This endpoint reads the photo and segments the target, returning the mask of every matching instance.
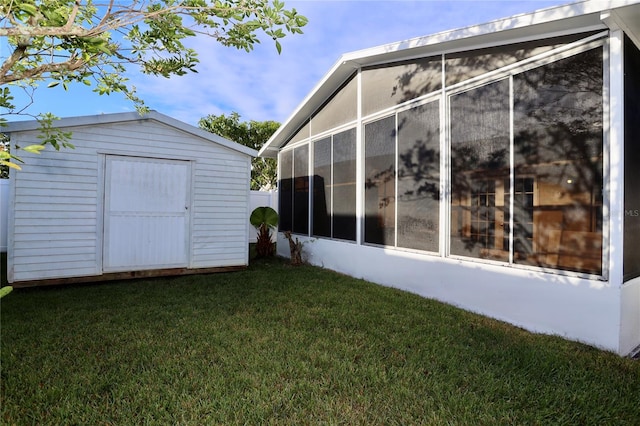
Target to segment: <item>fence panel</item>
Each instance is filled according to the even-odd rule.
[[[256,191],[252,190],[250,193],[250,198],[249,215],[256,207],[267,206],[272,208],[277,211],[278,209],[278,199],[276,191]],[[249,230],[249,243],[255,243],[257,239],[257,232],[255,228],[250,223],[248,224]],[[276,239],[275,231],[272,235],[274,243]]]

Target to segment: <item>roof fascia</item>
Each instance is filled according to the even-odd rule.
[[[475,38],[481,38],[488,35],[509,32],[540,25],[540,30],[535,31],[535,36],[550,31],[543,28],[545,26],[551,26],[555,23],[565,22],[566,32],[574,32],[570,29],[596,26],[599,22],[599,13],[605,10],[610,10],[637,3],[639,0],[583,0],[573,3],[550,7],[529,13],[521,14],[480,24],[447,31],[352,52],[344,55],[344,60],[352,60],[357,61],[362,59],[379,55],[388,55],[393,52],[403,51],[437,45],[447,45],[454,41],[460,41]],[[509,37],[509,43],[514,43],[513,39]]]
[[[601,20],[612,30],[621,30],[632,40],[634,44],[640,48],[640,24],[640,8],[638,8],[633,16],[630,17],[622,11],[618,10],[606,10],[601,13]],[[633,19],[633,23],[629,21]],[[635,23],[635,26],[631,25]]]

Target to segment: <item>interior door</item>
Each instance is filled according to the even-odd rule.
[[[187,267],[189,259],[189,236],[191,164],[187,161],[182,161],[119,156],[107,156],[105,166],[105,184],[103,270],[108,272]]]

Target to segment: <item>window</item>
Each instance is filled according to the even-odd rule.
[[[314,151],[313,235],[355,241],[356,237],[356,134],[355,129],[350,129],[313,142]]]
[[[597,48],[518,74],[514,76],[514,142],[516,211],[514,217],[514,236],[519,245],[514,248],[514,263],[597,274],[602,273],[602,199],[603,169],[602,48]]]
[[[279,161],[280,177],[278,185],[279,199],[279,230],[282,231],[292,230],[293,216],[293,150],[279,152]]]
[[[366,124],[364,129],[365,145],[365,188],[364,192],[365,206],[364,241],[367,243],[385,245],[395,245],[395,203],[396,151],[395,147],[396,131],[395,115]]]
[[[505,179],[509,177],[510,127],[509,80],[504,79],[450,97],[451,181],[451,233],[450,246],[451,254],[472,257],[508,261],[509,257],[509,246],[504,246],[504,225],[509,219],[508,208],[504,205]]]
[[[513,213],[515,226],[513,232],[513,246],[514,260],[518,261],[526,259],[527,253],[532,252],[533,242],[533,217],[534,195],[534,187],[535,183],[534,178],[528,177],[519,177],[515,179]],[[506,249],[509,247],[509,239],[510,229],[508,221],[505,221],[505,239],[502,246]],[[510,206],[510,195],[509,191],[505,191],[505,206]],[[504,188],[509,188],[509,180],[505,179],[504,184]]]
[[[290,231],[301,234],[308,234],[309,212],[309,181],[308,146],[304,145],[290,150],[284,151],[279,154],[280,169],[279,192],[279,231]]]
[[[333,195],[332,226],[333,238],[356,241],[356,129],[350,129],[333,136],[333,184],[332,182]]]
[[[398,227],[397,246],[402,247],[437,252],[439,247],[440,149],[439,101],[432,102],[398,113],[398,192],[397,203]]]
[[[478,179],[472,182],[470,209],[470,225],[469,242],[478,245],[482,252],[486,252],[497,247],[496,235],[496,182],[492,179]]]
[[[330,137],[318,140],[313,143],[314,159],[313,186],[313,223],[312,235],[318,236],[331,237],[331,212],[332,208],[331,191],[331,152],[332,142]]]
[[[293,232],[300,234],[308,234],[309,226],[309,164],[308,160],[309,154],[309,148],[307,144],[294,149],[294,180],[293,213]]]
[[[296,233],[356,241],[356,170],[362,170],[362,241],[366,244],[441,253],[441,174],[446,172],[449,230],[448,255],[598,275],[603,273],[603,44],[591,32],[498,47],[444,55],[446,86],[442,88],[442,57],[424,58],[362,69],[362,116],[357,118],[357,79],[351,78],[298,133],[321,134],[310,146],[300,146],[281,153],[281,224],[291,226]],[[639,50],[625,38],[625,280],[640,275],[640,258],[632,246],[639,228],[638,185],[632,184],[638,177],[637,125],[638,98]],[[336,130],[358,118],[362,119],[362,155],[357,155],[356,129]],[[448,170],[441,170],[441,134],[446,136]],[[309,224],[309,173],[313,176],[311,228]],[[585,37],[590,37],[561,50],[553,50]],[[447,110],[441,112],[442,96],[447,100]],[[308,165],[309,149],[313,151],[313,163]],[[540,54],[536,62],[522,60]],[[406,102],[421,97],[419,105]],[[429,95],[436,89],[447,93]],[[373,119],[362,117],[378,113]]]

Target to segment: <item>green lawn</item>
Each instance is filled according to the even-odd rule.
[[[640,362],[553,337],[535,335],[501,323],[423,298],[309,266],[294,268],[279,260],[253,263],[247,271],[224,274],[116,282],[104,284],[16,290],[1,301],[1,421],[5,424],[196,424],[391,424],[501,424],[636,425],[640,423]]]

